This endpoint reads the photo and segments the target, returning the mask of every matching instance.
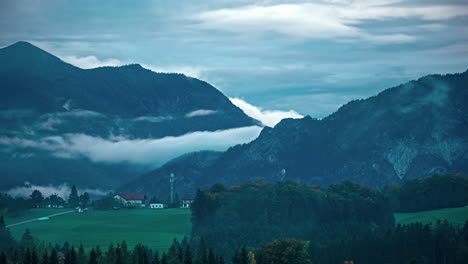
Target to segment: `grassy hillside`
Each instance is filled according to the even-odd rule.
[[[51,218],[45,221],[37,221],[21,225],[11,227],[10,230],[16,239],[20,239],[26,228],[29,228],[34,236],[42,240],[49,241],[53,243],[62,243],[67,241],[75,245],[82,243],[87,248],[97,245],[106,247],[111,242],[119,242],[125,239],[130,248],[139,243],[147,245],[153,248],[164,249],[168,248],[174,238],[181,239],[185,236],[189,236],[191,232],[190,210],[184,209],[170,209],[160,210],[143,209],[139,210],[97,211],[90,211],[83,213],[72,213]],[[49,209],[33,209],[26,215],[16,218],[6,218],[7,225],[38,217],[59,213],[59,210]]]
[[[406,224],[414,222],[431,223],[429,222],[435,223],[439,219],[443,220],[445,219],[452,223],[460,224],[464,224],[465,221],[468,221],[468,207],[461,207],[459,208],[449,208],[436,210],[426,211],[411,213],[396,213],[395,216],[396,223],[402,224]]]

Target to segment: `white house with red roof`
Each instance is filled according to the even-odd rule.
[[[141,207],[145,206],[146,194],[140,193],[121,193],[114,195],[114,199],[120,202],[126,206],[141,206]]]

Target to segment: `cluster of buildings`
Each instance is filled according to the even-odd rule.
[[[142,193],[118,193],[113,196],[114,199],[125,206],[130,207],[148,208],[155,209],[163,209],[168,207],[168,204],[156,202],[147,202],[147,198],[146,194]],[[193,199],[183,199],[178,207],[183,208],[190,208],[191,204],[193,203]]]

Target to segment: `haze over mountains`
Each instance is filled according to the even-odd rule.
[[[468,71],[460,74],[432,75],[383,91],[377,95],[364,100],[351,101],[329,116],[321,120],[314,119],[308,116],[301,119],[285,119],[273,128],[264,128],[259,137],[250,143],[233,147],[223,153],[203,152],[186,155],[170,162],[160,168],[145,174],[122,188],[122,190],[146,192],[164,196],[169,191],[167,176],[170,171],[176,174],[176,189],[182,196],[191,195],[199,188],[206,187],[218,182],[228,185],[234,185],[249,181],[265,180],[271,182],[293,180],[308,184],[326,185],[343,181],[351,181],[374,187],[382,186],[437,173],[468,173]]]
[[[0,172],[2,179],[0,190],[28,181],[38,184],[61,184],[65,182],[104,188],[113,188],[120,185],[149,168],[182,154],[186,151],[204,149],[210,141],[217,141],[209,146],[222,151],[229,146],[248,141],[256,137],[260,130],[260,122],[248,116],[219,91],[207,83],[181,74],[155,73],[136,64],[119,67],[106,67],[84,70],[63,62],[58,58],[26,42],[19,42],[0,50],[0,87],[2,95],[0,99]],[[223,142],[215,139],[229,138]]]

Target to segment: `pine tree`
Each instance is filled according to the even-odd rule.
[[[97,245],[95,249],[96,256],[98,264],[99,263],[103,263],[103,260],[102,251],[99,245]]]
[[[3,216],[0,216],[0,249],[6,249],[14,246],[15,242],[11,234],[7,228],[6,227]]]
[[[34,190],[31,195],[31,200],[34,206],[35,207],[39,207],[41,203],[44,199],[43,195],[42,194],[39,190]]]
[[[47,250],[44,250],[44,252],[41,258],[40,264],[49,264],[49,258]]]
[[[39,264],[39,258],[35,249],[33,247],[31,255],[31,264]]]
[[[70,251],[70,260],[69,264],[77,264],[77,257],[76,252],[73,246],[72,247]]]
[[[193,262],[193,257],[189,246],[187,245],[185,249],[184,259],[183,263],[186,264],[192,264]]]
[[[248,256],[248,252],[245,246],[244,245],[241,249],[240,256],[240,264],[248,264],[248,260],[249,260]]]
[[[111,243],[108,248],[106,255],[106,264],[115,264],[116,262],[116,251],[114,247],[113,243]]]
[[[79,198],[81,207],[84,208],[86,208],[88,206],[90,199],[89,193],[88,192],[84,192]]]
[[[169,249],[166,255],[167,260],[168,264],[178,264],[179,262],[179,260],[177,254],[177,250],[175,240]]]
[[[1,252],[0,257],[0,264],[8,264],[8,262],[6,254],[3,252]]]
[[[80,201],[79,198],[77,189],[75,185],[73,185],[69,197],[68,201],[69,207],[74,208],[78,206]]]
[[[32,264],[32,257],[31,252],[29,248],[30,247],[26,248],[26,249],[23,260],[23,264]]]
[[[238,251],[237,249],[234,253],[234,254],[232,258],[232,263],[235,264],[239,264],[241,263],[240,256]]]
[[[156,249],[152,262],[152,264],[161,264],[161,260],[160,260],[158,251]]]
[[[52,249],[52,251],[50,257],[49,264],[57,264],[59,263],[58,256],[56,249]]]
[[[216,264],[216,258],[212,249],[212,248],[209,249],[208,260],[208,264]]]
[[[88,263],[86,261],[86,256],[84,250],[84,248],[82,244],[81,243],[78,250],[77,263],[78,264],[84,264]]]
[[[89,255],[89,259],[88,264],[98,264],[98,260],[96,252],[94,248],[93,248],[90,253]]]
[[[26,229],[25,232],[22,237],[21,242],[20,241],[21,246],[25,247],[32,248],[34,244],[34,239],[31,233],[30,229]]]
[[[123,260],[121,251],[120,247],[116,247],[115,252],[115,264],[123,264]]]
[[[198,246],[196,260],[195,264],[207,264],[208,262],[207,248],[205,239],[202,237]]]
[[[163,253],[161,259],[161,264],[168,264],[167,257],[165,253]]]
[[[128,264],[130,260],[130,258],[126,241],[124,240],[123,240],[120,246],[121,260],[122,262],[120,263],[124,264]]]

